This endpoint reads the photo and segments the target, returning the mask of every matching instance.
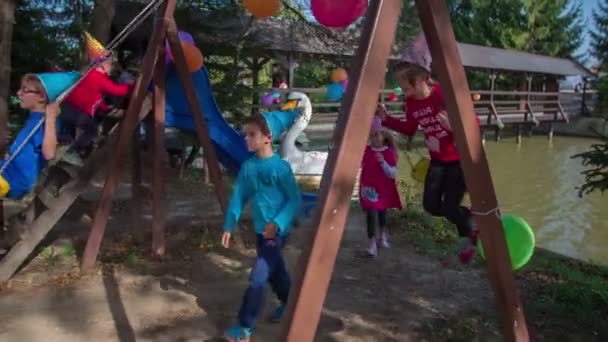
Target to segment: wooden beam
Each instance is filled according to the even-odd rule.
[[[387,65],[401,9],[401,0],[371,0],[356,56],[351,67],[351,76],[348,88],[342,103],[342,109],[334,132],[333,143],[323,175],[318,206],[312,224],[315,229],[310,241],[302,250],[290,295],[288,304],[278,341],[313,341],[330,281],[349,209],[351,197],[378,98],[378,94]]]
[[[91,230],[82,259],[81,270],[86,271],[90,270],[94,267],[112,206],[112,200],[118,184],[131,135],[138,121],[138,114],[148,91],[147,87],[151,82],[159,50],[164,40],[167,24],[173,16],[177,0],[167,0],[160,11],[162,20],[158,20],[144,56],[142,71],[137,80],[133,95],[120,128],[118,141],[115,152],[110,160],[110,166],[99,204],[93,221]]]
[[[210,177],[215,189],[216,196],[223,212],[225,212],[227,201],[219,165],[206,120],[204,120],[204,112],[200,105],[198,97],[194,89],[194,85],[191,77],[186,65],[185,56],[180,43],[177,32],[178,30],[174,21],[170,21],[167,27],[167,36],[175,61],[176,69],[184,90],[184,94],[189,105],[194,121],[196,132],[200,142],[204,150],[204,156],[209,169]]]
[[[295,73],[295,69],[294,56],[293,52],[288,52],[287,58],[288,64],[288,85],[289,89],[294,87]]]
[[[252,75],[252,88],[254,89],[258,89],[259,85],[259,73],[262,65],[257,57],[254,57],[250,66],[250,68]],[[259,93],[254,91],[252,95],[252,103],[257,105],[260,101],[259,97]],[[253,107],[252,105],[252,115],[253,113]]]
[[[131,167],[131,196],[130,200],[131,216],[131,224],[136,229],[134,236],[138,243],[143,243],[145,240],[145,231],[141,228],[141,224],[140,220],[142,212],[142,171],[140,135],[139,134],[140,124],[137,124],[132,134],[131,149],[132,162]]]
[[[467,187],[473,208],[475,221],[480,230],[480,236],[485,247],[487,271],[494,291],[499,315],[502,319],[502,325],[505,341],[530,341],[523,310],[518,297],[502,226],[499,217],[498,204],[485,152],[481,143],[479,128],[474,116],[474,107],[469,94],[469,88],[451,23],[447,6],[445,0],[415,0],[422,25],[432,54],[433,64],[438,73],[447,105],[450,123],[453,129],[456,145],[461,156],[461,166],[464,172]]]
[[[531,105],[532,99],[532,86],[533,76],[529,74],[526,78],[527,83],[526,84],[526,90],[527,94],[525,100],[525,104],[524,108],[527,112],[525,116],[525,121],[528,121],[528,117],[530,117],[530,121],[532,121],[535,126],[539,126],[540,122],[537,120],[535,116],[534,111]]]
[[[165,67],[164,63],[157,63],[154,78],[154,129],[152,143],[152,168],[153,172],[152,179],[152,253],[154,256],[161,257],[165,255],[165,218],[164,201],[165,197],[163,161],[164,147],[164,137],[166,101],[165,84]],[[161,45],[157,61],[165,61],[165,56],[164,45]]]

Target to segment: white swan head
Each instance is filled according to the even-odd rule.
[[[301,120],[302,118],[307,122],[309,121],[312,115],[312,104],[308,96],[301,92],[293,92],[289,94],[285,103],[281,108],[281,110],[286,110],[299,109],[302,114]]]

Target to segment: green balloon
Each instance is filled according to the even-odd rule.
[[[401,87],[398,87],[394,89],[395,94],[398,96],[402,96],[403,94]]]
[[[18,105],[20,102],[19,98],[15,96],[11,96],[10,99],[10,104],[13,105]]]
[[[509,214],[501,216],[501,220],[513,271],[519,269],[527,264],[533,255],[535,247],[535,239],[534,232],[524,219],[518,216]],[[485,258],[481,241],[480,239],[477,248],[480,255]]]

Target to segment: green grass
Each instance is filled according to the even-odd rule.
[[[575,331],[584,332],[590,336],[597,336],[601,334],[608,334],[608,326],[605,319],[608,314],[608,268],[574,260],[543,250],[537,250],[530,264],[523,270],[521,274],[527,289],[527,310],[528,316],[534,318],[534,324],[566,334],[572,334],[568,327],[575,327]],[[565,326],[565,322],[571,322]]]
[[[408,180],[398,180],[398,187],[406,210],[400,211],[391,211],[388,218],[392,233],[402,235],[412,244],[416,251],[422,254],[429,255],[436,257],[443,257],[447,255],[456,255],[458,236],[456,228],[444,219],[433,217],[426,213],[422,207],[422,184],[414,183]]]
[[[608,268],[574,260],[542,249],[537,248],[529,264],[514,274],[518,280],[526,316],[532,331],[543,336],[546,341],[561,340],[598,341],[608,337],[608,324],[605,319],[608,315]],[[404,211],[391,213],[388,220],[394,235],[403,235],[418,253],[440,258],[456,254],[458,235],[455,227],[444,219],[435,218],[426,213],[421,206],[422,185],[406,180],[400,180],[398,186],[406,207]],[[479,332],[492,330],[485,322],[472,313],[471,315],[438,323],[434,330],[434,335],[446,337],[450,340],[477,340]],[[480,265],[483,261],[479,257],[476,262]]]

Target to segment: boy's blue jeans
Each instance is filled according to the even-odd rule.
[[[285,265],[284,259],[281,253],[283,247],[286,241],[287,237],[278,237],[272,240],[267,240],[261,235],[257,233],[257,255],[255,263],[250,275],[250,281],[249,286],[245,292],[239,312],[238,316],[239,324],[244,327],[253,328],[257,317],[263,307],[265,287],[267,282],[269,282],[273,291],[282,303],[287,303],[288,296],[291,284],[290,277]]]

